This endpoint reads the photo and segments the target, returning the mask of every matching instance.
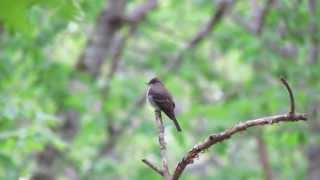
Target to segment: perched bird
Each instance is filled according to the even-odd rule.
[[[174,111],[175,105],[175,104],[170,93],[169,92],[160,80],[156,77],[154,78],[153,78],[147,83],[149,86],[147,92],[147,98],[150,104],[158,111],[163,111],[174,123],[178,131],[181,131],[181,129],[176,119]]]

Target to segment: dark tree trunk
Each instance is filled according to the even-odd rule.
[[[118,31],[120,30],[123,23],[126,1],[124,0],[109,0],[106,8],[102,11],[97,19],[96,24],[92,32],[89,36],[86,46],[78,61],[77,66],[78,69],[89,73],[91,76],[96,77],[100,74],[100,68],[104,60],[110,51],[111,45]]]

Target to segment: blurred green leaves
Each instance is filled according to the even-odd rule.
[[[0,3],[0,22],[4,24],[7,29],[15,32],[19,32],[25,35],[31,36],[35,32],[36,28],[36,21],[38,21],[33,15],[32,11],[36,8],[41,7],[39,8],[44,8],[51,13],[51,16],[57,16],[61,18],[72,20],[75,16],[79,10],[79,5],[73,0],[14,0],[2,0]]]
[[[162,179],[140,162],[142,158],[149,157],[160,165],[157,132],[152,108],[144,106],[135,107],[135,103],[146,90],[145,82],[165,71],[176,53],[188,42],[207,20],[214,10],[216,4],[207,0],[172,1],[168,0],[159,1],[159,5],[137,28],[135,33],[129,39],[123,55],[120,59],[115,76],[108,82],[106,75],[112,66],[108,56],[102,68],[104,72],[97,80],[78,70],[75,65],[82,54],[102,9],[109,4],[102,0],[1,0],[0,5],[0,24],[6,29],[0,33],[0,179],[21,179],[30,177],[37,168],[36,154],[49,143],[60,151],[62,161],[55,162],[57,177],[66,178],[64,170],[71,164],[80,178],[89,172],[89,179]],[[164,117],[168,150],[170,171],[187,151],[210,134],[220,132],[244,120],[287,112],[289,102],[287,92],[278,80],[278,76],[286,76],[293,89],[299,112],[308,111],[310,102],[318,100],[319,84],[319,64],[309,65],[307,61],[309,50],[309,42],[308,24],[310,19],[306,0],[294,9],[294,3],[288,0],[282,0],[268,13],[262,33],[258,35],[249,32],[229,15],[225,18],[221,22],[200,45],[185,52],[180,67],[165,75],[164,83],[171,92],[176,102],[177,118],[183,129],[182,133],[177,133],[169,119]],[[187,180],[208,179],[263,179],[263,173],[258,159],[257,148],[253,136],[261,131],[253,130],[234,137],[227,142],[218,144],[200,156],[210,159],[213,154],[223,161],[220,166],[210,163],[197,170],[190,166],[182,178]],[[310,133],[306,125],[298,124],[282,124],[265,127],[263,133],[266,143],[272,169],[275,173],[275,179],[291,179],[295,177],[303,179],[307,173],[307,159],[304,151],[308,142],[320,140],[317,133]],[[72,141],[64,139],[60,131],[64,118],[63,113],[70,110],[76,112],[78,116],[75,136]],[[128,125],[115,142],[112,153],[97,158],[103,144],[110,142],[112,135],[107,131],[111,124],[116,129]],[[247,21],[251,22],[251,3],[237,1],[232,12]],[[296,51],[289,56],[283,55],[280,49],[288,45]],[[143,1],[139,0],[130,0],[127,10],[132,10]],[[194,168],[203,163],[201,159],[194,162]]]

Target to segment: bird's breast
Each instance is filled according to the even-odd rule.
[[[150,86],[147,91],[146,97],[147,96],[146,98],[151,106],[155,108],[155,109],[159,109],[159,108],[155,102],[153,98],[149,93],[150,89]]]

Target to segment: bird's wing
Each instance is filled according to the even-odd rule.
[[[174,109],[175,105],[173,101],[170,97],[171,96],[163,96],[162,94],[154,93],[152,95],[154,101],[161,110],[171,118],[175,118],[173,117],[174,115]]]
[[[162,94],[154,93],[152,95],[153,99],[157,104],[162,105],[167,105],[174,106],[174,104],[171,98],[167,96],[163,96]]]

